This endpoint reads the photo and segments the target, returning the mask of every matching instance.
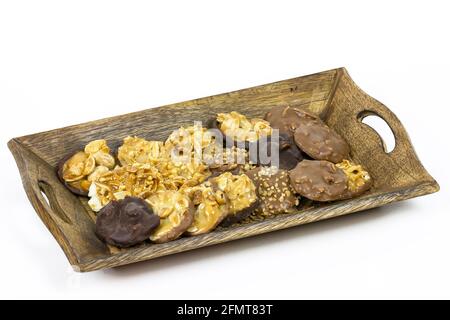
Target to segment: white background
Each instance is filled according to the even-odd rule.
[[[0,298],[146,298],[150,299],[253,298],[450,298],[449,157],[448,95],[450,82],[449,1],[376,1],[372,3],[359,1],[224,1],[220,4],[213,1],[90,1],[0,1],[0,117],[1,211],[0,234],[1,253],[0,274]],[[152,107],[215,94],[317,72],[341,66],[346,66],[356,83],[395,112],[408,130],[420,159],[442,187],[439,193],[358,214],[120,268],[79,275],[72,272],[61,250],[39,219],[26,198],[15,163],[5,144],[10,138]]]

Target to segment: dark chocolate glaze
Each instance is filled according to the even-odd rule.
[[[117,201],[112,201],[99,211],[96,223],[96,233],[99,238],[109,244],[119,247],[129,247],[140,243],[149,238],[151,232],[159,226],[160,218],[154,214],[150,206],[143,199],[132,197],[126,197],[125,199]]]

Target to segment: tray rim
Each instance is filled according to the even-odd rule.
[[[161,245],[155,252],[155,246],[147,246],[137,247],[103,257],[97,257],[83,261],[77,259],[65,237],[64,233],[57,228],[59,221],[52,221],[56,226],[49,225],[49,221],[43,221],[62,248],[75,271],[84,272],[114,267],[155,258],[239,239],[326,219],[360,211],[411,198],[433,193],[439,191],[439,185],[430,175],[428,180],[419,182],[409,187],[387,192],[364,195],[358,198],[330,203],[320,207],[309,209],[294,213],[239,226],[229,230],[219,230],[200,236],[184,238]],[[7,144],[13,154],[20,171],[23,184],[30,201],[33,203],[35,200],[29,191],[26,170],[23,165],[22,153],[25,147],[20,140],[25,138],[83,125],[88,126],[95,123],[103,122],[129,115],[138,114],[146,110],[163,108],[199,100],[204,98],[200,98],[159,107],[147,109],[87,122],[77,125],[73,125],[62,128],[45,131],[11,139]],[[342,76],[346,75],[351,80],[345,68],[338,68],[317,73],[247,88],[248,89],[257,88],[290,80],[335,71],[337,75],[333,86],[327,99],[327,105],[333,100],[336,88]],[[206,99],[226,94],[235,93],[246,89],[243,89],[206,97]],[[40,214],[39,209],[35,207],[42,220],[45,218]],[[368,95],[354,84],[363,94]],[[47,208],[41,208],[44,212]]]

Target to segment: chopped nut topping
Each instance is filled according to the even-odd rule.
[[[106,144],[106,140],[96,140],[86,145],[84,151],[78,151],[67,160],[62,165],[58,171],[60,178],[64,180],[71,188],[87,193],[93,180],[98,176],[98,172],[94,174],[94,173],[98,167],[104,167],[108,170],[114,166],[114,158],[109,153],[109,148]]]
[[[348,187],[350,191],[355,192],[360,188],[369,182],[371,178],[369,174],[361,165],[357,165],[353,163],[348,160],[344,160],[340,163],[336,164],[336,166],[344,171],[348,178]]]
[[[234,175],[227,171],[218,177],[212,179],[212,183],[214,183],[217,185],[218,189],[225,193],[230,202],[230,213],[233,214],[240,212],[240,211],[249,207],[257,200],[256,190],[255,186],[248,176],[244,174],[238,175]]]
[[[123,166],[128,165],[132,165],[135,163],[145,164],[148,163],[153,163],[156,161],[160,161],[167,158],[168,156],[164,146],[163,142],[159,141],[148,141],[144,139],[136,137],[125,137],[123,144],[118,150],[118,158],[120,162]]]
[[[63,168],[63,179],[67,182],[71,182],[75,181],[80,180],[85,176],[85,172],[88,171],[93,170],[92,166],[96,167],[95,166],[95,159],[93,165],[92,162],[93,158],[89,158],[88,154],[81,151],[76,153],[68,160],[64,163]]]
[[[194,216],[194,220],[191,226],[187,230],[188,235],[197,235],[206,233],[216,228],[216,226],[229,214],[229,208],[228,201],[225,200],[225,195],[219,190],[215,191],[209,182],[204,183],[204,184],[187,189],[186,192],[197,206]]]
[[[187,195],[178,191],[168,190],[170,191],[165,191],[159,192],[151,196],[146,200],[151,206],[155,214],[160,217],[160,226],[151,234],[150,239],[155,242],[161,243],[174,240],[183,234],[193,221],[194,211],[191,201]]]
[[[276,167],[259,167],[246,173],[253,181],[257,187],[257,191],[260,198],[259,206],[255,212],[265,217],[276,214],[288,212],[288,210],[295,206],[298,201],[290,184],[288,175],[286,170],[280,169]]]
[[[234,111],[230,113],[219,113],[217,117],[217,122],[219,122],[219,127],[222,132],[226,135],[232,138],[237,141],[246,141],[255,142],[263,136],[270,136],[272,133],[272,128],[270,127],[270,123],[262,119],[256,118],[249,120],[243,115]]]
[[[183,127],[177,130],[173,131],[164,144],[165,147],[168,153],[181,157],[185,156],[190,157],[192,152],[198,152],[207,148],[215,145],[215,138],[213,134],[206,128],[202,127],[196,124],[195,126]]]

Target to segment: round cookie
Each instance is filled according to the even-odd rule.
[[[274,106],[271,110],[267,112],[264,119],[269,122],[272,128],[279,130],[280,134],[287,134],[288,136],[292,136],[297,128],[305,121],[318,120],[319,117],[305,110],[288,106],[279,105],[281,106]]]
[[[152,231],[158,227],[160,223],[160,219],[145,201],[139,198],[131,197],[126,197],[122,200],[116,201],[112,201],[98,212],[96,224],[96,233],[99,238],[109,244],[119,247],[129,247],[140,243],[149,238]]]
[[[259,167],[246,172],[246,173],[254,183],[257,188],[259,199],[259,205],[256,212],[266,216],[285,212],[298,205],[298,199],[295,195],[295,193],[291,186],[288,171],[271,167]]]
[[[246,174],[234,175],[229,172],[227,172],[219,176],[209,180],[214,189],[221,191],[227,199],[229,204],[229,211],[227,215],[221,223],[221,226],[227,227],[244,219],[251,215],[251,213],[258,207],[258,200],[256,187],[251,179]]]
[[[172,190],[167,190],[156,193],[145,200],[151,205],[154,213],[160,217],[160,225],[151,233],[150,240],[156,243],[163,243],[177,239],[190,227],[194,219],[195,208],[188,195],[178,191]]]
[[[345,140],[333,130],[320,120],[312,120],[308,121],[305,121],[295,129],[294,138],[295,142],[303,151],[316,160],[325,160],[337,163],[347,158],[350,152],[349,146]]]
[[[337,200],[346,198],[349,196],[348,189],[348,179],[346,174],[333,163],[325,161],[304,160],[289,172],[290,180],[292,186],[296,192],[308,199],[321,202]]]

